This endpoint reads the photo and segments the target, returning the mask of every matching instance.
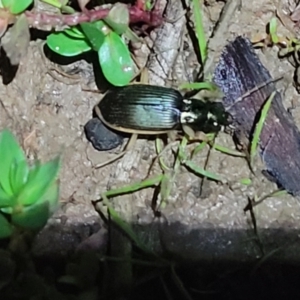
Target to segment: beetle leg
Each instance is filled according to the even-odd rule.
[[[172,142],[176,141],[178,138],[177,132],[175,131],[171,131],[167,133],[168,139]]]
[[[211,89],[213,90],[202,89],[192,98],[197,99],[200,101],[206,102],[211,100],[208,99],[216,99],[218,102],[218,99],[222,99],[224,96],[222,92],[216,87],[217,88]]]
[[[131,57],[135,64],[138,70],[138,71],[135,75],[133,79],[134,80],[138,77],[140,77],[140,80],[138,81],[132,81],[131,84],[148,84],[148,72],[146,67],[140,68],[136,59],[134,55],[131,55]]]
[[[127,152],[125,151],[122,152],[116,156],[111,159],[108,160],[102,163],[96,165],[95,168],[96,169],[98,169],[110,164],[122,157]]]
[[[149,80],[148,75],[148,69],[145,67],[141,72],[140,82],[146,84],[148,84]]]
[[[206,134],[200,131],[198,132],[194,135],[194,137],[188,139],[191,141],[199,141],[210,142],[211,140],[212,139],[208,138]]]
[[[210,140],[205,133],[200,131],[194,132],[194,130],[190,127],[188,125],[184,124],[182,127],[184,132],[188,137],[188,140],[192,142],[200,141],[209,142]]]
[[[192,142],[203,141],[207,142],[211,141],[209,137],[203,132],[199,131],[195,132],[189,126],[185,125],[183,125],[183,132],[188,136],[188,140]],[[183,138],[183,136],[177,132],[175,131],[171,131],[167,133],[168,137],[168,138],[171,142],[172,143]]]
[[[123,152],[125,152],[129,150],[133,149],[133,147],[136,142],[138,135],[139,134],[132,134]]]
[[[193,129],[187,125],[185,124],[183,124],[182,127],[183,131],[189,138],[189,140],[194,138],[195,137],[195,133]]]

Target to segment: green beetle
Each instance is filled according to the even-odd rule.
[[[110,90],[95,107],[95,112],[102,122],[108,127],[118,131],[135,134],[150,135],[164,134],[174,130],[178,131],[182,130],[190,136],[196,131],[207,133],[217,132],[224,126],[229,125],[229,114],[225,111],[221,102],[207,102],[197,99],[184,99],[180,92],[171,88],[140,84],[134,84]]]

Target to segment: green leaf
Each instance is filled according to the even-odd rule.
[[[90,23],[84,23],[80,24],[83,31],[86,37],[89,41],[93,48],[93,50],[98,52],[104,41],[105,36],[111,31],[105,23],[105,22],[101,20],[96,22]]]
[[[180,90],[184,89],[188,89],[192,90],[196,89],[200,90],[205,89],[211,91],[218,91],[217,86],[210,82],[195,82],[193,83],[185,83],[181,84],[178,88]]]
[[[85,39],[85,35],[84,34],[79,27],[80,26],[75,26],[69,29],[64,30],[63,33],[64,33],[68,36],[76,39]]]
[[[248,186],[252,184],[252,180],[249,178],[243,178],[239,179],[239,182],[244,185]]]
[[[48,162],[43,165],[37,164],[31,169],[29,173],[28,180],[20,194],[18,196],[18,204],[21,204],[25,206],[32,205],[34,204],[42,198],[49,188],[53,183],[58,173],[60,166],[60,158],[58,157],[53,160]]]
[[[8,195],[2,188],[1,186],[0,189],[0,209],[9,207],[10,206],[14,205],[15,201],[14,201],[12,196]]]
[[[15,162],[17,161],[12,162],[9,176],[10,178],[10,184],[14,195],[16,195],[19,193],[26,182],[28,177],[29,171],[28,165],[26,160],[18,162]]]
[[[129,40],[135,43],[139,42],[143,42],[143,39],[141,38],[134,32],[128,27],[126,31],[123,35],[125,37]]]
[[[132,226],[121,218],[111,205],[109,205],[108,208],[109,213],[110,217],[113,221],[116,224],[129,236],[132,241],[134,241],[137,246],[142,249],[146,252],[148,253],[147,248],[146,249],[143,243],[142,243],[137,235],[132,228]]]
[[[23,151],[19,145],[17,141],[10,131],[4,129],[0,134],[0,165],[1,163],[0,170],[1,170],[0,175],[0,185],[5,193],[9,196],[13,196],[13,189],[11,185],[10,178],[10,173],[11,165],[14,163],[19,164],[17,163],[22,162],[26,159]]]
[[[49,210],[50,214],[54,213],[58,208],[59,192],[59,182],[55,181],[48,189],[46,192],[38,202],[48,202],[49,204]]]
[[[207,178],[213,180],[221,182],[226,182],[220,175],[216,174],[215,174],[200,167],[196,164],[193,162],[189,160],[187,160],[182,162],[186,167],[190,169],[194,172],[199,175]]]
[[[13,231],[13,227],[12,226],[1,212],[0,215],[0,238],[5,238],[10,237]]]
[[[4,207],[0,209],[1,211],[2,212],[6,214],[12,214],[14,211],[14,207],[10,206],[6,207]]]
[[[275,17],[273,17],[270,22],[269,25],[269,30],[272,43],[277,44],[279,43],[279,38],[277,34],[277,18]]]
[[[118,34],[120,35],[126,32],[129,27],[129,13],[128,6],[122,3],[116,3],[111,9],[109,12],[108,16],[104,19],[107,24]]]
[[[108,81],[112,84],[116,86],[122,86],[126,85],[133,79],[134,75],[133,66],[133,62],[131,58],[130,53],[127,46],[121,38],[121,37],[114,32],[112,32],[105,37],[103,45],[100,48],[98,54],[99,60],[103,73]]]
[[[50,34],[47,38],[47,46],[54,52],[64,56],[70,57],[78,55],[91,50],[92,49],[90,45],[86,39],[77,39],[69,36],[65,33],[64,32],[60,32],[58,33],[54,33]]]
[[[276,94],[276,91],[273,91],[269,97],[266,102],[263,106],[259,120],[255,126],[255,128],[253,136],[250,147],[250,166],[253,166],[254,159],[257,152],[258,144],[259,146],[260,136],[262,131],[268,114],[268,112],[271,106],[272,101],[274,98]]]
[[[206,59],[207,55],[207,41],[205,37],[205,35],[204,24],[202,14],[203,16],[202,4],[203,3],[197,0],[193,0],[193,12],[195,19],[195,24],[196,34],[198,42],[201,58],[202,63],[204,63]]]
[[[33,0],[2,0],[3,7],[7,8],[12,14],[19,14],[26,10],[33,2]]]
[[[46,224],[49,217],[51,216],[49,207],[49,203],[45,202],[44,203],[40,203],[23,209],[21,212],[12,214],[11,219],[12,223],[19,226],[23,228],[36,230],[41,228]]]
[[[61,8],[64,3],[61,3],[66,1],[58,0],[42,0],[42,2],[46,3],[56,8],[61,9]]]
[[[150,0],[146,0],[145,3],[145,10],[148,11],[149,11],[153,9],[155,3],[151,3],[153,2]]]

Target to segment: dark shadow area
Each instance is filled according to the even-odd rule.
[[[0,53],[0,74],[2,77],[2,81],[4,85],[7,85],[12,82],[13,78],[14,79],[17,72],[19,66],[17,65],[12,65],[3,48],[1,46]]]
[[[229,230],[214,228],[202,228],[192,229],[179,223],[167,224],[152,224],[145,226],[134,226],[136,234],[144,241],[144,249],[132,246],[127,237],[119,229],[109,226],[107,231],[106,226],[94,223],[70,226],[52,225],[44,229],[36,238],[30,252],[12,255],[7,260],[0,259],[1,274],[8,274],[8,265],[13,265],[13,274],[1,288],[1,299],[29,299],[43,295],[43,299],[54,299],[52,295],[60,295],[60,299],[81,299],[82,295],[95,295],[84,299],[209,299],[294,299],[300,295],[300,258],[298,230],[288,229],[276,229],[260,230],[260,243],[250,230]],[[2,244],[4,250],[6,245]]]

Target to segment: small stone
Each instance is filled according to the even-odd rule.
[[[105,151],[113,149],[117,147],[123,143],[123,141],[124,137],[111,130],[103,124],[99,118],[94,118],[89,121],[86,124],[84,128],[86,137],[92,144],[95,149],[101,151]]]

